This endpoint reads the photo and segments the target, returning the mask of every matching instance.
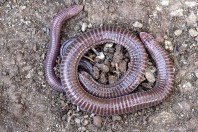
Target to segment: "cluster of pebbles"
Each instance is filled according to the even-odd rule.
[[[112,43],[108,43],[106,44],[100,45],[93,48],[88,51],[84,56],[84,58],[87,58],[93,65],[93,70],[92,75],[94,79],[103,84],[110,84],[114,83],[120,79],[126,73],[128,66],[129,60],[130,62],[129,55],[125,48],[120,45],[117,45]]]
[[[112,84],[118,81],[124,76],[128,69],[128,66],[130,62],[130,57],[128,51],[122,46],[117,44],[111,43],[107,43],[103,44],[96,46],[88,51],[84,56],[83,58],[85,58],[93,65],[92,76],[96,81],[102,84]],[[150,60],[149,58],[147,66],[148,65],[147,69],[145,73],[145,77],[142,81],[141,86],[138,88],[150,88],[152,87],[155,80],[156,68],[154,67],[151,58]]]

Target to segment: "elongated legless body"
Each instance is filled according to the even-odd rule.
[[[140,32],[140,40],[130,32],[124,29],[118,27],[112,26],[106,26],[99,28],[94,29],[83,34],[73,40],[66,49],[65,49],[60,68],[60,80],[56,77],[53,68],[55,65],[55,61],[57,56],[60,49],[60,29],[64,21],[78,14],[82,10],[82,6],[76,5],[65,9],[59,13],[57,15],[55,18],[51,28],[51,36],[46,58],[45,63],[45,74],[47,81],[51,87],[58,91],[65,92],[72,102],[84,110],[99,115],[108,116],[128,113],[131,112],[156,105],[163,101],[169,94],[173,87],[173,67],[167,54],[165,50],[156,42],[152,36],[144,32]],[[128,50],[130,57],[131,61],[127,72],[122,79],[114,84],[105,85],[97,83],[95,80],[93,80],[89,74],[83,74],[78,72],[78,65],[82,57],[88,50],[96,45],[100,44],[110,42],[122,45]],[[146,66],[146,62],[147,56],[146,51],[150,54],[154,61],[156,65],[157,69],[157,77],[155,86],[150,90],[142,92],[131,93],[139,84],[143,76]]]

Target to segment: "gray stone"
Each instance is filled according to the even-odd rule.
[[[182,32],[182,30],[177,30],[173,33],[177,36],[180,36]]]
[[[181,92],[182,91],[183,93],[187,93],[191,92],[191,94],[194,90],[191,83],[189,82],[185,82],[182,86]]]
[[[193,11],[192,11],[189,16],[188,16],[186,20],[188,25],[193,25],[197,23],[197,17],[194,13]]]
[[[82,123],[83,126],[89,125],[87,124],[89,123],[87,119],[85,119]]]
[[[198,78],[198,70],[195,70],[194,72],[196,77]]]
[[[20,104],[16,103],[15,105],[14,103],[14,108],[13,112],[15,117],[17,118],[21,118],[23,114],[24,109],[22,104]]]
[[[80,124],[80,122],[81,122],[79,118],[76,118],[74,119],[76,124]]]
[[[196,38],[195,36],[195,40],[198,42],[198,35]]]
[[[169,112],[164,111],[162,112],[157,115],[153,117],[152,122],[156,124],[163,124],[172,123],[170,122],[174,121],[174,117],[173,113],[169,113]]]
[[[165,49],[172,51],[173,50],[173,46],[171,41],[167,40],[165,40]]]
[[[143,24],[137,21],[133,24],[134,27],[141,28],[143,27]]]
[[[198,4],[194,1],[186,1],[185,4],[186,5],[189,7],[193,7],[197,5]]]
[[[179,9],[171,11],[170,15],[173,16],[177,16],[178,17],[183,16],[183,9]]]
[[[81,132],[82,131],[86,131],[86,128],[84,127],[80,127],[77,129]]]
[[[115,121],[120,121],[122,118],[119,116],[112,116],[112,120]]]
[[[190,111],[191,109],[190,103],[185,101],[180,102],[178,104],[179,108],[183,111]]]
[[[146,71],[145,74],[146,79],[150,82],[155,82],[155,78],[153,73],[149,71]]]
[[[161,3],[162,6],[168,6],[169,4],[169,0],[162,0]]]
[[[102,125],[102,118],[99,116],[94,116],[93,119],[93,124],[98,127],[101,127]]]
[[[194,29],[190,29],[189,32],[190,36],[194,37],[198,36],[198,32]]]

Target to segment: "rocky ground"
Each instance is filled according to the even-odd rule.
[[[62,132],[71,131],[82,131],[89,132],[104,131],[109,132],[124,131],[129,132],[152,131],[198,131],[198,36],[198,2],[195,0],[150,0],[146,1],[142,0],[73,0],[54,0],[56,1],[48,0],[0,0],[0,45],[1,43],[0,61],[0,131],[5,132],[20,131],[58,131]],[[62,42],[83,32],[92,28],[104,25],[117,25],[126,28],[136,34],[140,31],[145,31],[153,35],[162,46],[166,49],[174,63],[175,78],[174,83],[174,89],[169,98],[159,105],[154,107],[138,111],[137,112],[119,116],[107,117],[102,117],[84,112],[70,102],[63,94],[52,90],[45,81],[43,70],[43,64],[49,40],[50,25],[55,14],[62,9],[74,4],[79,4],[84,5],[84,10],[77,16],[67,22],[64,26],[61,33]],[[146,78],[150,77],[153,82],[153,69],[148,68]]]

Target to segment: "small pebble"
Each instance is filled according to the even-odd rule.
[[[86,115],[82,117],[87,118],[90,116]]]
[[[198,61],[195,61],[194,63],[197,68],[198,66]]]
[[[121,73],[125,73],[127,70],[127,63],[124,59],[120,64],[119,62],[119,70]]]
[[[189,16],[188,16],[186,20],[188,25],[193,25],[197,23],[197,17],[194,12],[191,12]]]
[[[173,51],[171,50],[173,50],[173,46],[171,41],[165,40],[165,49]]]
[[[43,74],[44,73],[40,71],[36,72],[38,73],[38,75],[42,76]]]
[[[89,116],[92,117],[96,114],[93,113]]]
[[[182,87],[183,87],[182,90],[183,93],[193,92],[194,91],[191,83],[189,82],[185,82],[187,83],[184,83]]]
[[[107,48],[111,48],[113,45],[113,43],[107,43],[107,45],[106,43],[104,47]]]
[[[145,88],[152,88],[153,83],[142,83],[142,86]]]
[[[21,6],[20,9],[22,10],[26,9],[26,6]]]
[[[182,30],[177,30],[173,33],[177,36],[180,36],[182,32]]]
[[[31,73],[30,70],[26,76],[26,78],[29,78],[27,79],[31,78]]]
[[[119,116],[112,116],[112,120],[115,121],[120,121],[122,118]]]
[[[183,16],[183,9],[176,9],[178,10],[171,11],[170,15],[173,16],[179,16],[177,17]]]
[[[97,66],[101,71],[105,73],[109,72],[109,67],[107,65],[103,64],[96,63],[98,64],[94,65]]]
[[[18,104],[18,103],[14,105],[14,109],[13,112],[15,117],[18,118],[22,117],[24,109],[23,111],[23,105],[22,104]]]
[[[83,23],[81,29],[82,32],[85,32],[87,28],[87,23]]]
[[[88,125],[89,121],[88,123],[88,120],[84,120],[82,124],[84,126]]]
[[[169,4],[169,0],[162,0],[161,3],[162,6],[168,6]]]
[[[76,124],[80,124],[81,121],[79,120],[81,119],[75,118],[75,122]]]
[[[98,54],[96,58],[103,60],[105,59],[105,56],[103,52],[99,52],[99,56]]]
[[[190,29],[189,32],[190,36],[194,37],[198,36],[198,32],[194,29]]]
[[[195,36],[195,40],[198,42],[198,35],[196,38]]]
[[[165,111],[162,111],[162,112],[155,116],[153,116],[152,122],[156,124],[160,124],[158,123],[165,125],[163,124],[170,123],[173,121],[174,121],[174,117],[173,113],[169,113]]]
[[[106,84],[107,83],[107,79],[106,78],[105,73],[101,73],[100,76],[99,82],[103,84]]]
[[[81,131],[86,131],[86,128],[84,127],[79,127],[78,130]]]
[[[116,7],[115,6],[109,6],[109,12],[113,13],[114,11],[115,13]]]
[[[22,68],[23,71],[28,71],[32,69],[32,66],[28,65]]]
[[[178,104],[179,108],[183,111],[190,111],[191,109],[190,103],[185,101],[180,102]]]
[[[181,68],[178,72],[178,76],[184,76],[186,74],[186,70],[182,69]]]
[[[90,124],[86,127],[88,127],[88,131],[89,130],[92,132],[97,132],[97,130],[98,128],[92,124]]]
[[[67,114],[66,114],[62,116],[62,121],[65,121],[67,118]]]
[[[90,22],[87,26],[88,28],[92,28],[92,24]]]
[[[137,21],[133,24],[134,27],[141,28],[143,27],[143,24]]]
[[[153,83],[154,81],[155,83],[155,78],[153,73],[149,71],[146,71],[145,74],[145,76],[148,81]]]
[[[114,56],[113,57],[113,62],[118,63],[120,63],[123,58],[124,57],[122,53],[118,52],[115,52]]]
[[[99,116],[94,116],[93,119],[93,124],[98,127],[101,127],[102,125],[102,118]]]
[[[110,75],[108,79],[109,80],[109,84],[112,84],[116,82],[117,81],[115,76],[111,75]]]
[[[65,97],[63,93],[60,93],[59,99],[60,98],[61,100],[65,100]]]
[[[161,33],[157,32],[159,33],[156,33],[156,41],[159,43],[163,43],[164,41],[164,39]]]
[[[19,62],[22,60],[23,56],[21,53],[18,53],[16,56],[16,61]]]
[[[98,79],[100,75],[99,72],[100,70],[97,68],[99,67],[93,66],[93,73],[92,74],[95,79]]]
[[[185,4],[186,5],[189,7],[193,7],[197,5],[197,3],[196,2],[192,0],[193,1],[186,1]]]
[[[195,70],[194,72],[196,77],[197,77],[198,80],[198,70]]]

